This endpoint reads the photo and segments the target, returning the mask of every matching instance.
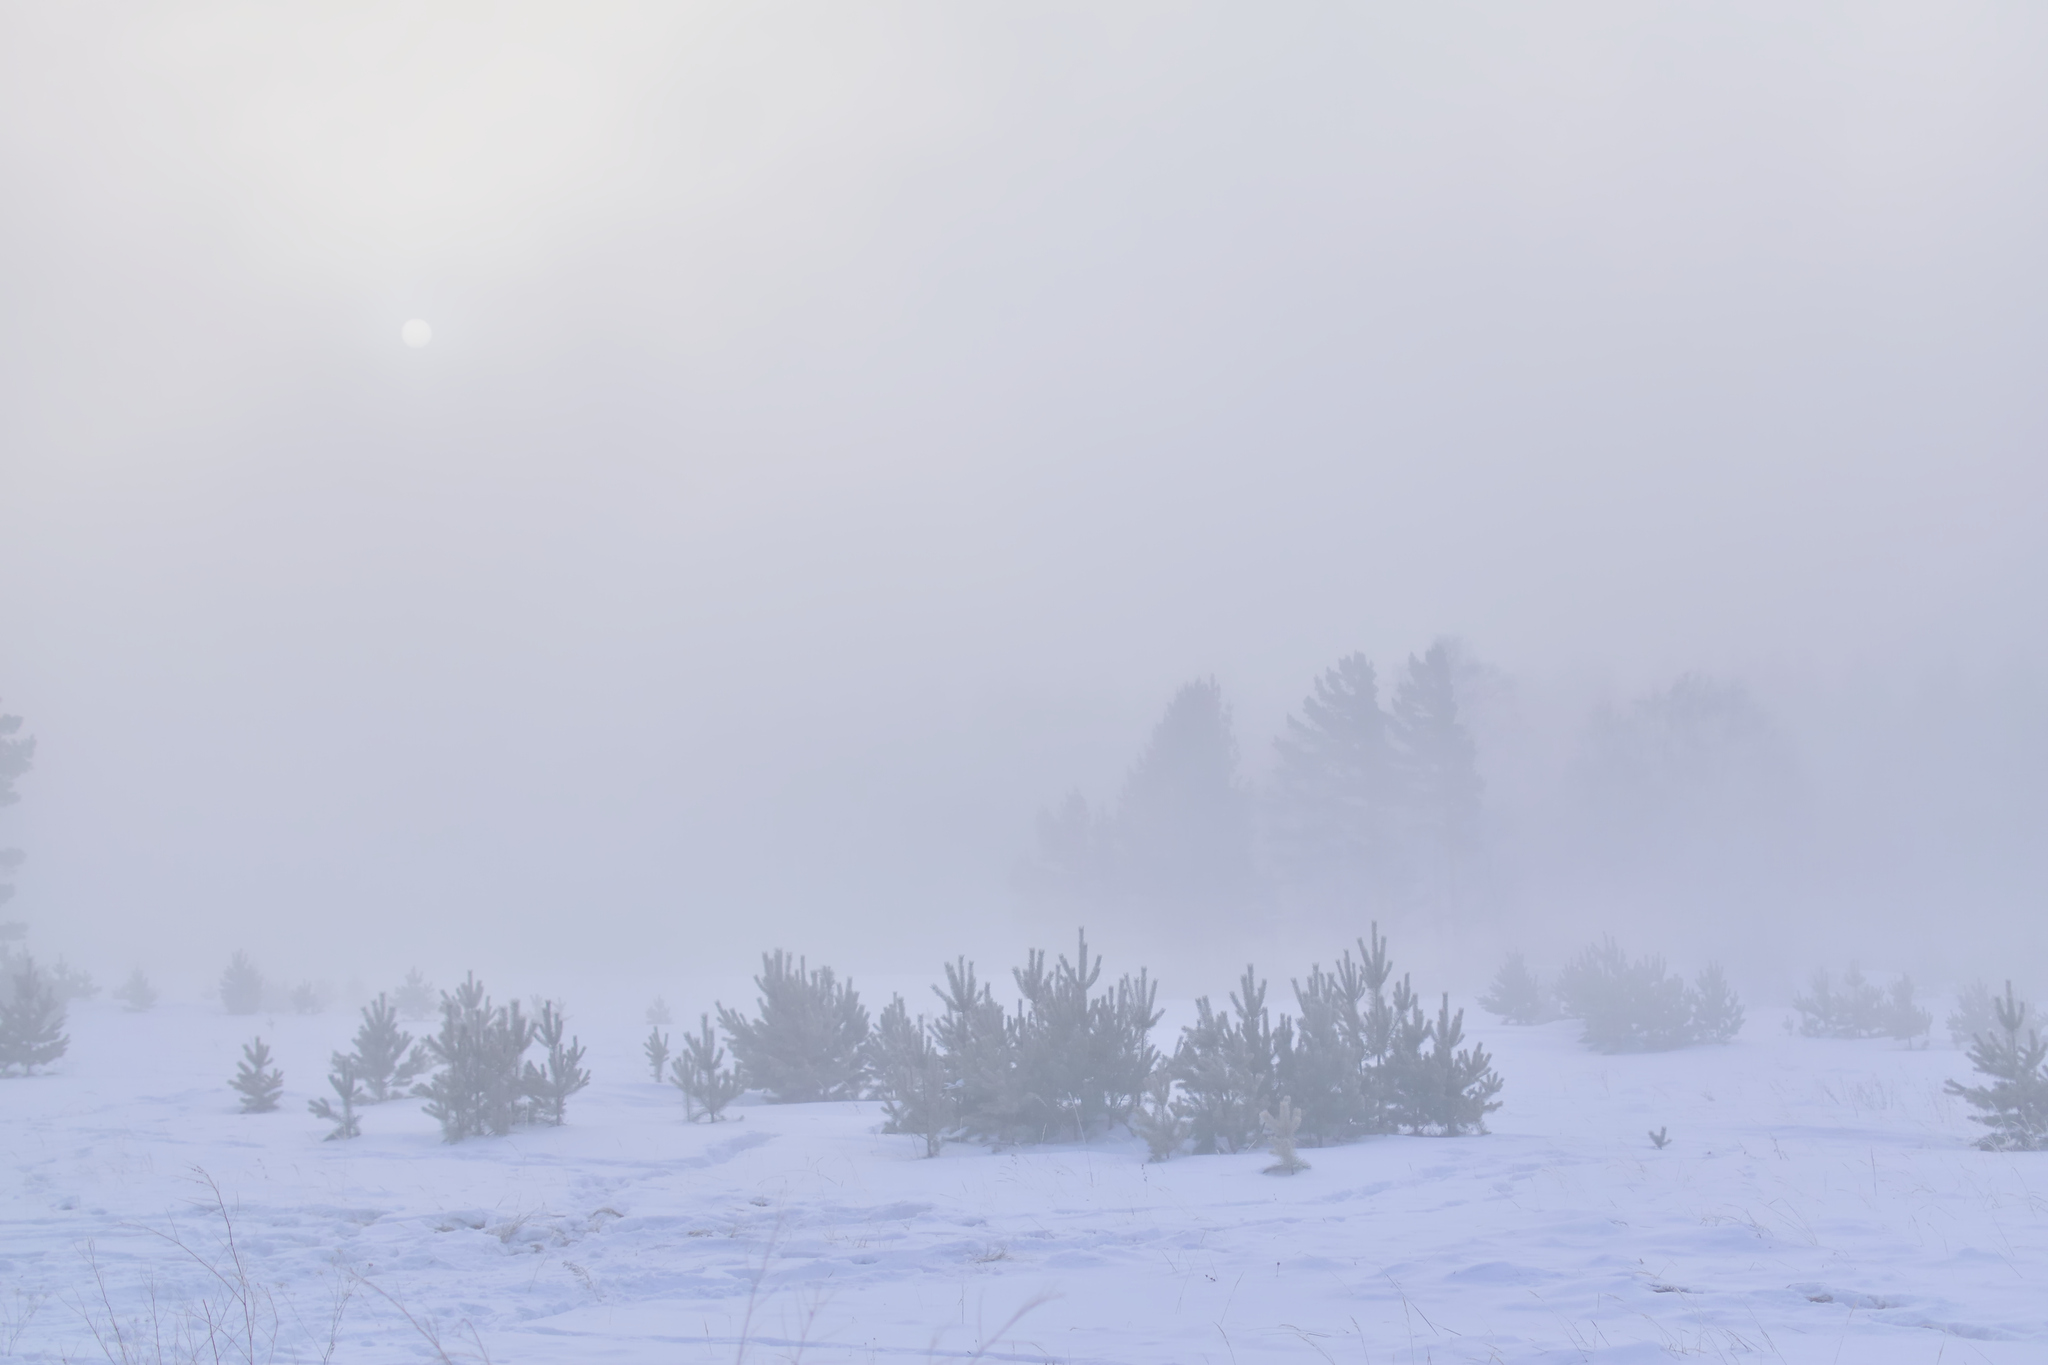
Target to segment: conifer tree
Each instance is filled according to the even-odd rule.
[[[1461,1050],[1463,1011],[1452,1012],[1445,992],[1437,1018],[1430,1026],[1431,1051],[1422,1059],[1420,1092],[1422,1096],[1417,1115],[1421,1126],[1448,1137],[1468,1132],[1486,1133],[1485,1116],[1501,1106],[1495,1098],[1505,1083],[1492,1069],[1490,1057],[1479,1044]]]
[[[157,1001],[158,995],[141,968],[136,968],[122,986],[114,992],[114,997],[123,1001],[129,1012],[147,1012]]]
[[[564,1123],[567,1099],[590,1084],[590,1072],[580,1066],[586,1051],[577,1037],[565,1037],[566,1023],[564,1012],[553,1002],[543,1002],[534,1025],[534,1037],[547,1049],[544,1063],[527,1062],[523,1074],[523,1089],[533,1108],[534,1121],[560,1127]]]
[[[219,989],[223,1010],[232,1015],[253,1015],[263,1007],[264,980],[244,952],[238,950],[233,955],[221,978]]]
[[[1314,964],[1307,979],[1293,982],[1298,1012],[1291,1031],[1291,1046],[1279,1054],[1281,1088],[1292,1096],[1300,1096],[1297,1126],[1302,1138],[1318,1146],[1341,1142],[1374,1129],[1380,1097],[1371,1066],[1366,1020],[1368,999],[1383,982],[1371,982],[1359,963],[1347,950],[1331,973]]]
[[[2027,1027],[2028,1006],[2017,1000],[2009,980],[2003,998],[1994,1002],[1998,1031],[1978,1034],[1973,1040],[1969,1055],[1977,1072],[1992,1079],[1989,1085],[1965,1086],[1951,1079],[1945,1085],[1946,1092],[1963,1098],[1981,1112],[1970,1117],[1989,1131],[1974,1144],[1985,1151],[2048,1150],[2048,1044],[2034,1027]]]
[[[437,1011],[437,995],[435,990],[418,969],[409,970],[404,980],[393,994],[392,1000],[399,1017],[407,1021],[419,1021],[433,1018]]]
[[[1163,1066],[1149,1080],[1144,1099],[1134,1110],[1129,1121],[1132,1131],[1147,1144],[1149,1162],[1165,1162],[1192,1133],[1192,1125],[1175,1104],[1173,1075]]]
[[[415,1086],[412,1094],[429,1102],[422,1108],[441,1125],[444,1142],[454,1143],[473,1136],[502,1135],[529,1116],[521,1066],[523,1054],[534,1038],[534,1025],[515,1000],[502,1007],[494,1005],[472,973],[456,991],[442,994],[440,1030],[424,1040],[428,1055],[439,1067],[429,1079]]]
[[[1699,973],[1691,993],[1692,1033],[1697,1040],[1724,1043],[1732,1041],[1740,1031],[1745,1018],[1743,1007],[1719,964],[1711,963]]]
[[[16,739],[23,722],[20,716],[0,715],[0,807],[16,804],[20,799],[14,788],[15,781],[32,768],[36,740],[32,737]],[[0,877],[9,874],[24,861],[21,849],[0,848]],[[13,897],[15,888],[10,882],[0,881],[0,908],[4,908]]]
[[[1300,1160],[1297,1153],[1295,1136],[1303,1119],[1302,1110],[1291,1105],[1287,1097],[1282,1097],[1272,1112],[1261,1111],[1259,1118],[1264,1132],[1269,1140],[1271,1152],[1277,1159],[1275,1164],[1264,1169],[1265,1174],[1292,1175],[1308,1168],[1308,1164]]]
[[[1195,1153],[1247,1151],[1263,1139],[1258,1114],[1273,1103],[1277,1092],[1278,1057],[1292,1051],[1291,1030],[1283,1018],[1284,1046],[1275,1033],[1265,1003],[1267,986],[1249,964],[1229,1000],[1230,1010],[1214,1011],[1206,995],[1196,1000],[1197,1020],[1185,1029],[1167,1069],[1181,1087],[1175,1110],[1188,1124]]]
[[[885,1132],[917,1135],[924,1140],[926,1157],[937,1157],[948,1134],[958,1125],[957,1104],[949,1084],[945,1061],[933,1039],[930,1026],[924,1016],[912,1017],[900,996],[895,996],[879,1016],[867,1042],[867,1069],[883,1102]]]
[[[1494,979],[1487,993],[1479,998],[1480,1006],[1511,1024],[1529,1025],[1547,1022],[1554,1017],[1548,993],[1534,973],[1529,970],[1521,953],[1510,953]]]
[[[1360,653],[1345,656],[1316,680],[1298,715],[1289,715],[1275,746],[1277,762],[1268,803],[1269,845],[1282,874],[1298,885],[1325,888],[1352,904],[1389,895],[1401,882],[1401,779],[1373,664]]]
[[[1693,1027],[1693,1003],[1683,979],[1670,973],[1662,957],[1648,956],[1633,962],[1610,936],[1580,952],[1559,974],[1557,993],[1566,1013],[1582,1021],[1582,1042],[1602,1052],[1663,1051],[1685,1046],[1696,1040]]]
[[[1063,955],[1049,968],[1044,950],[1030,950],[1025,967],[1012,970],[1023,1001],[1015,1034],[1017,1076],[1028,1102],[1023,1134],[1041,1141],[1069,1131],[1077,1141],[1127,1119],[1159,1059],[1147,1039],[1158,1018],[1155,986],[1142,969],[1135,979],[1127,975],[1112,989],[1093,995],[1102,967],[1100,956],[1091,958],[1082,932],[1074,962]]]
[[[719,1046],[709,1015],[702,1015],[700,1030],[695,1034],[685,1031],[682,1036],[682,1051],[671,1063],[671,1082],[684,1094],[687,1120],[717,1121],[724,1108],[746,1088],[737,1070],[726,1066],[724,1050]]]
[[[63,1056],[68,1047],[68,1036],[64,1033],[66,1006],[46,973],[37,968],[33,958],[23,955],[12,968],[4,991],[0,991],[0,1076],[18,1067],[25,1076]]]
[[[750,1019],[720,1004],[718,1020],[728,1036],[740,1075],[746,1084],[767,1091],[772,1103],[857,1099],[862,1091],[861,1048],[869,1029],[869,1018],[851,982],[838,982],[830,968],[808,969],[806,962],[779,949],[763,955],[763,970],[757,977],[759,1019]]]
[[[336,1125],[323,1140],[344,1140],[360,1136],[360,1121],[355,1109],[367,1100],[357,1069],[356,1057],[335,1052],[332,1056],[328,1081],[336,1096],[333,1102],[324,1097],[317,1097],[309,1102],[309,1112]]]
[[[267,1046],[259,1036],[243,1047],[243,1058],[230,1084],[241,1096],[240,1109],[244,1114],[276,1111],[282,1091],[283,1080],[281,1072],[272,1065],[272,1057]]]
[[[1419,658],[1412,655],[1393,697],[1390,729],[1402,783],[1403,801],[1422,894],[1440,913],[1461,903],[1478,849],[1480,809],[1484,786],[1478,772],[1475,744],[1460,715],[1456,685],[1456,660],[1451,642],[1439,640]]]
[[[1193,911],[1208,916],[1241,906],[1252,885],[1251,809],[1240,777],[1231,713],[1214,678],[1189,682],[1175,695],[1125,781],[1111,836],[1117,889],[1143,906],[1184,916]]]
[[[669,1037],[662,1033],[658,1025],[651,1025],[648,1038],[644,1041],[643,1050],[651,1068],[654,1082],[658,1084],[663,1080],[670,1054]]]
[[[368,1102],[380,1103],[407,1092],[415,1079],[429,1068],[430,1061],[425,1045],[399,1026],[397,1009],[383,993],[362,1009],[362,1021],[353,1039],[352,1070],[367,1091]]]

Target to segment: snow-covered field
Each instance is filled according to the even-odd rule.
[[[378,1362],[446,1358],[496,1361],[1269,1361],[1648,1361],[1674,1357],[1837,1362],[2048,1361],[2048,1157],[1975,1152],[1963,1106],[1941,1095],[1942,1078],[1968,1071],[1959,1052],[1786,1037],[1777,1011],[1757,1010],[1739,1043],[1656,1056],[1602,1057],[1577,1047],[1572,1023],[1514,1029],[1471,1018],[1509,1083],[1491,1136],[1455,1140],[1388,1138],[1307,1153],[1313,1169],[1289,1179],[1264,1175],[1259,1154],[1145,1163],[1135,1140],[998,1152],[963,1144],[928,1162],[914,1139],[880,1135],[874,1105],[741,1106],[717,1126],[685,1124],[677,1092],[649,1081],[630,1030],[588,1041],[598,1080],[571,1104],[570,1126],[444,1146],[414,1100],[368,1110],[363,1139],[329,1143],[304,1107],[353,1016],[233,1020],[199,1005],[135,1015],[92,1001],[72,1008],[72,1052],[53,1075],[0,1081],[0,1357],[101,1359],[106,1310],[168,1329],[228,1291],[164,1234],[225,1267],[201,1171],[223,1192],[240,1256],[278,1315],[278,1359]],[[274,1042],[288,1079],[283,1111],[244,1117],[225,1085],[242,1041],[258,1030]],[[156,1360],[154,1341],[136,1340],[128,1359]],[[1673,1145],[1654,1151],[1645,1132],[1667,1126]]]

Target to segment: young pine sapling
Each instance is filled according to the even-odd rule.
[[[67,1007],[47,974],[38,968],[33,959],[23,954],[13,966],[7,982],[0,982],[0,1076],[19,1066],[25,1076],[63,1056],[68,1047],[68,1037],[63,1033]]]
[[[684,1094],[687,1120],[717,1122],[724,1108],[743,1091],[743,1083],[736,1069],[724,1066],[725,1054],[719,1045],[709,1015],[703,1015],[699,1033],[684,1032],[682,1052],[671,1061],[671,1081]]]
[[[558,1127],[564,1123],[567,1099],[590,1084],[590,1072],[580,1066],[586,1051],[578,1038],[565,1036],[565,1014],[555,1002],[542,1002],[534,1028],[535,1037],[547,1050],[545,1063],[525,1063],[523,1083],[535,1121]]]
[[[1974,1144],[1986,1151],[2033,1151],[2048,1148],[2048,1053],[2048,1044],[2035,1028],[2026,1026],[2028,1007],[2017,999],[2008,980],[2004,997],[1994,1004],[1999,1029],[1975,1036],[1969,1055],[1977,1071],[1992,1079],[1988,1086],[1965,1086],[1953,1080],[1946,1082],[1945,1092],[1962,1097],[1981,1112],[1970,1117],[1989,1131]]]
[[[335,1053],[332,1057],[332,1068],[327,1079],[336,1096],[334,1102],[320,1096],[309,1103],[310,1113],[337,1125],[323,1140],[351,1139],[360,1136],[360,1123],[355,1109],[367,1099],[358,1074],[356,1058],[348,1054]]]
[[[259,1036],[243,1047],[243,1058],[230,1084],[241,1096],[240,1111],[244,1113],[272,1112],[278,1108],[283,1086],[282,1072],[273,1066],[273,1058],[267,1046]]]
[[[113,992],[115,998],[123,1001],[129,1012],[146,1012],[157,1002],[158,994],[142,970],[138,966],[122,986]]]

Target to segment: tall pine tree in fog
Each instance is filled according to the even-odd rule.
[[[1740,684],[1692,673],[1627,705],[1597,711],[1583,738],[1578,764],[1587,820],[1584,866],[1605,869],[1631,893],[1720,896],[1778,878],[1796,822],[1797,769],[1789,747],[1767,713]]]
[[[1440,913],[1455,908],[1469,895],[1471,876],[1478,855],[1480,810],[1484,787],[1477,768],[1476,746],[1460,715],[1456,685],[1459,662],[1454,645],[1441,639],[1419,658],[1412,655],[1392,699],[1391,732],[1401,783],[1405,823],[1412,854],[1417,889],[1425,902]]]
[[[1267,810],[1268,847],[1277,873],[1289,883],[1333,893],[1351,907],[1383,898],[1399,881],[1400,845],[1395,823],[1403,773],[1398,772],[1386,714],[1380,706],[1375,668],[1362,653],[1345,656],[1315,681],[1313,690],[1276,742],[1277,760]]]
[[[35,742],[33,738],[16,738],[23,723],[21,717],[0,715],[0,808],[17,803],[20,798],[14,790],[14,782],[30,769],[34,756]],[[9,874],[21,863],[24,855],[20,849],[0,848],[0,877]],[[10,882],[0,881],[0,910],[12,899],[14,888]]]
[[[1078,792],[1039,816],[1037,849],[1020,870],[1019,881],[1027,893],[1071,906],[1119,906],[1140,911],[1224,910],[1243,904],[1251,891],[1254,873],[1250,801],[1239,776],[1230,712],[1214,679],[1193,681],[1176,692],[1128,775],[1114,810],[1094,809]]]
[[[1214,678],[1189,682],[1174,696],[1126,780],[1112,835],[1118,887],[1137,901],[1154,907],[1224,909],[1240,905],[1251,889],[1252,857],[1249,799],[1239,779],[1230,711]]]

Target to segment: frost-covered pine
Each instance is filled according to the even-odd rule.
[[[899,995],[882,1012],[866,1043],[866,1063],[877,1096],[883,1101],[884,1132],[916,1135],[924,1140],[927,1158],[939,1155],[947,1135],[957,1127],[957,1100],[948,1082],[948,1068],[933,1039],[930,1026],[923,1016],[913,1018]]]
[[[309,981],[301,983],[290,991],[290,1002],[294,1012],[303,1015],[316,1015],[322,1013],[326,1007],[327,992],[322,988]]]
[[[1509,1024],[1528,1025],[1544,1023],[1555,1017],[1548,992],[1534,973],[1529,970],[1521,953],[1510,953],[1497,973],[1487,993],[1479,998],[1480,1006]]]
[[[362,1087],[355,1056],[337,1053],[332,1055],[332,1068],[327,1079],[336,1096],[334,1102],[320,1096],[309,1103],[310,1113],[337,1125],[323,1140],[351,1139],[360,1136],[360,1123],[355,1109],[368,1099]]]
[[[766,1091],[772,1103],[785,1103],[858,1098],[863,1088],[861,1049],[869,1030],[869,1017],[851,982],[839,982],[830,968],[808,969],[806,962],[779,949],[763,955],[763,971],[757,978],[759,1018],[750,1020],[737,1011],[720,1005],[717,1016],[729,1039],[738,1070],[746,1084]]]
[[[650,1065],[654,1082],[662,1082],[670,1054],[669,1037],[661,1032],[659,1025],[651,1025],[649,1037],[643,1043],[643,1052]]]
[[[362,1010],[362,1020],[355,1035],[351,1057],[354,1071],[367,1093],[369,1103],[379,1103],[406,1093],[416,1077],[427,1070],[431,1062],[425,1047],[399,1026],[397,1009],[383,993]]]
[[[2048,1045],[2035,1028],[2026,1027],[2027,1006],[2016,998],[2008,980],[2004,997],[1993,1004],[1999,1029],[1977,1035],[1968,1054],[1977,1071],[1992,1079],[1988,1086],[1965,1086],[1951,1079],[1945,1086],[1946,1092],[1962,1097],[1981,1112],[1970,1117],[1990,1130],[1975,1144],[1983,1150],[2041,1150],[2048,1147],[2048,1072],[2044,1072],[2044,1062],[2048,1062]]]
[[[670,1025],[672,1021],[671,1011],[664,997],[658,995],[645,1012],[645,1020],[651,1027],[658,1028]]]
[[[243,1058],[230,1084],[241,1096],[241,1113],[271,1112],[277,1109],[283,1086],[282,1072],[275,1068],[269,1049],[259,1036],[243,1047]]]
[[[428,1020],[435,1016],[437,1009],[437,992],[418,969],[409,970],[404,980],[392,994],[392,1002],[400,1018],[408,1022]]]
[[[736,1069],[728,1067],[709,1016],[703,1014],[699,1033],[684,1032],[682,1052],[671,1062],[671,1081],[685,1096],[686,1120],[717,1122],[723,1108],[742,1093],[745,1085]]]
[[[1174,1080],[1169,1070],[1163,1066],[1150,1079],[1143,1101],[1134,1110],[1128,1122],[1132,1132],[1147,1144],[1149,1162],[1155,1163],[1167,1161],[1191,1135],[1192,1123],[1175,1109]]]
[[[19,1067],[24,1075],[59,1059],[68,1048],[68,1038],[64,1033],[66,1006],[46,973],[38,969],[32,957],[24,955],[14,962],[0,993],[0,1075]]]
[[[140,968],[136,968],[122,986],[113,993],[115,998],[123,1001],[129,1012],[144,1012],[152,1008],[158,999],[158,994]]]
[[[546,1049],[546,1057],[543,1063],[526,1062],[521,1083],[531,1106],[534,1121],[560,1127],[565,1121],[567,1099],[590,1084],[591,1073],[580,1066],[586,1051],[577,1037],[565,1037],[566,1019],[559,1005],[551,1001],[542,1003],[534,1027],[534,1036]]]
[[[1262,1111],[1259,1116],[1262,1127],[1268,1139],[1271,1153],[1277,1158],[1275,1165],[1264,1168],[1266,1174],[1291,1175],[1308,1168],[1307,1164],[1298,1158],[1295,1135],[1304,1117],[1300,1108],[1291,1106],[1287,1097],[1283,1097],[1271,1112]]]
[[[223,1010],[232,1015],[253,1015],[261,1010],[264,996],[264,979],[244,952],[238,950],[233,955],[220,980],[219,991]]]
[[[1696,1041],[1731,1042],[1741,1030],[1746,1015],[1740,1001],[1719,964],[1710,964],[1699,973],[1691,990],[1692,1032]]]
[[[414,1087],[413,1094],[428,1101],[423,1109],[440,1124],[444,1141],[451,1143],[486,1134],[502,1136],[529,1115],[520,1062],[533,1037],[535,1028],[516,1000],[503,1007],[494,1005],[472,973],[456,991],[442,994],[440,1030],[423,1041],[429,1056],[439,1067],[428,1080]]]

